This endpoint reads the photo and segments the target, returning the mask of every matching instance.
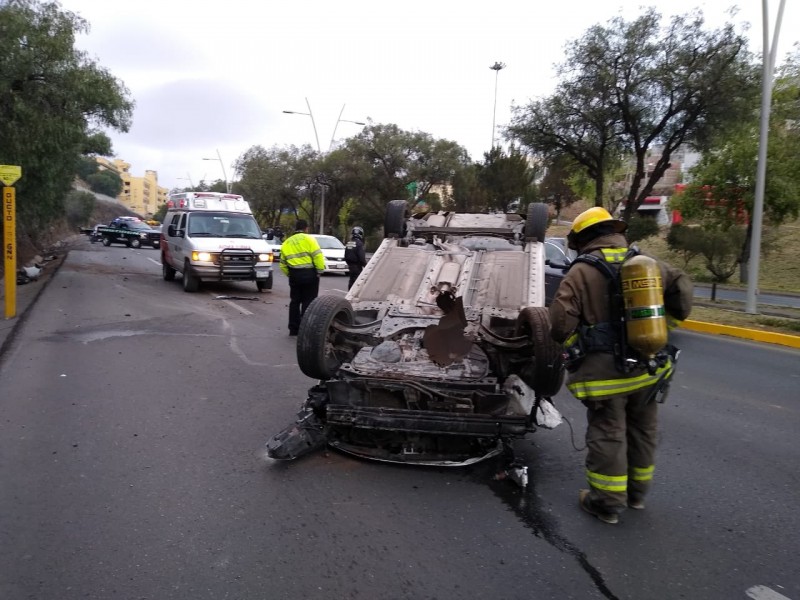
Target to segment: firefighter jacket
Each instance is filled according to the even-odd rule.
[[[609,322],[611,317],[611,299],[608,281],[605,275],[593,265],[579,262],[572,265],[562,281],[549,308],[553,340],[563,344],[579,330],[580,325],[590,326]],[[671,359],[651,373],[643,366],[624,372],[619,371],[613,353],[608,351],[589,352],[574,370],[568,374],[567,388],[581,401],[600,400],[637,391],[669,378],[674,367]],[[680,270],[657,260],[661,273],[666,317],[682,321],[690,315],[693,296],[693,288],[690,278]],[[614,233],[597,237],[580,249],[581,253],[590,253],[607,260],[607,256],[618,256],[621,262],[627,250],[627,242],[623,234]]]
[[[289,276],[290,269],[316,269],[317,273],[322,274],[325,268],[325,260],[317,240],[313,237],[303,232],[297,232],[283,242],[281,246],[280,261],[280,269],[285,275]]]

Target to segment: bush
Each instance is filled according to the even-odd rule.
[[[626,234],[629,243],[634,243],[655,235],[659,234],[659,227],[654,218],[642,217],[635,214],[628,222],[628,228]]]
[[[109,196],[113,198],[119,195],[123,187],[123,183],[120,177],[111,171],[103,170],[89,176],[86,181],[92,191]]]
[[[95,198],[93,194],[83,191],[73,190],[67,194],[65,201],[65,215],[68,225],[73,228],[88,224],[90,218],[95,208]]]

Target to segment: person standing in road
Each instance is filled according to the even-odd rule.
[[[324,256],[316,239],[307,234],[308,224],[304,219],[298,219],[295,228],[295,233],[284,241],[281,246],[280,257],[280,269],[289,279],[290,292],[289,315],[289,336],[297,336],[302,317],[311,302],[317,297],[319,289],[319,277],[324,272],[325,266]]]
[[[363,228],[359,226],[354,226],[351,231],[351,240],[346,244],[344,258],[347,264],[349,275],[348,290],[350,289],[367,263],[364,244],[364,233]]]
[[[610,292],[609,276],[596,264],[577,258],[561,282],[549,309],[552,339],[565,345],[565,357],[579,357],[572,362],[567,358],[567,387],[587,408],[586,457],[586,473],[589,489],[579,490],[580,508],[606,523],[616,524],[619,515],[626,507],[640,510],[645,508],[644,499],[652,483],[657,435],[657,394],[664,393],[674,370],[675,349],[664,355],[658,367],[620,362],[621,329],[613,315],[621,314],[620,297]],[[569,247],[584,255],[593,255],[610,267],[609,274],[620,268],[628,253],[628,244],[624,234],[628,224],[613,217],[603,207],[594,207],[580,214],[574,221],[567,237]],[[688,317],[692,308],[693,288],[690,278],[678,269],[657,260],[661,278],[664,309],[667,317],[681,321]]]

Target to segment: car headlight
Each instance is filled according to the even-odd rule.
[[[259,262],[272,262],[273,260],[273,255],[271,254],[259,254],[258,258]]]
[[[212,260],[211,253],[207,252],[203,252],[193,251],[192,254],[192,260],[195,261],[209,262]]]
[[[145,239],[147,238],[147,234],[145,233],[140,233],[139,236],[141,239]]]

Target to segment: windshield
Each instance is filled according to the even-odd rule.
[[[344,249],[345,247],[341,241],[334,237],[328,236],[314,236],[318,243],[321,249]]]
[[[189,236],[198,237],[222,237],[256,239],[261,239],[261,231],[252,215],[208,212],[190,213],[187,228]]]

